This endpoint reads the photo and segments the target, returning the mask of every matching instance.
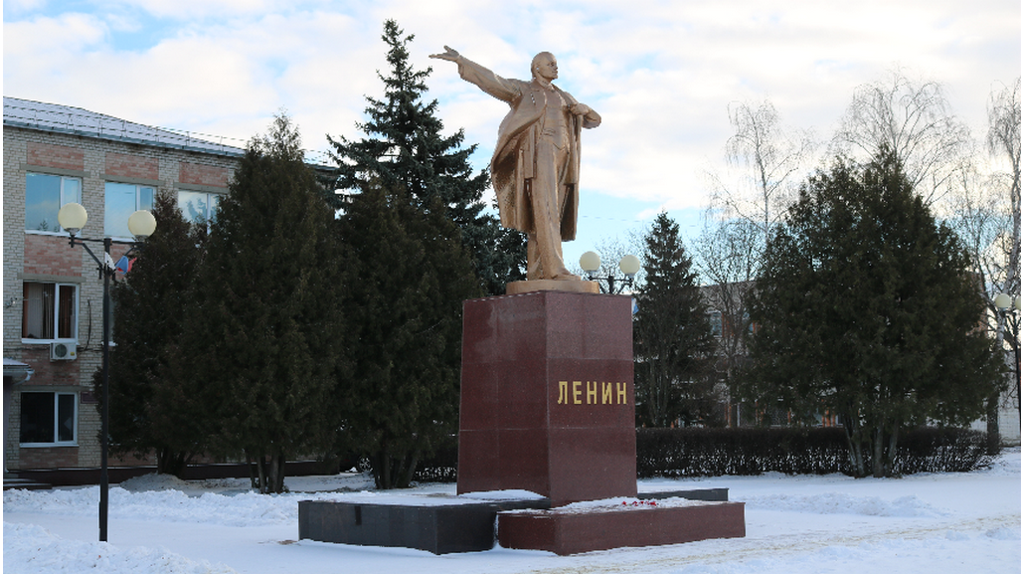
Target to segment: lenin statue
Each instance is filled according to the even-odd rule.
[[[496,193],[502,225],[526,233],[528,238],[528,280],[581,280],[566,269],[562,254],[561,242],[575,239],[579,195],[580,137],[582,128],[594,128],[601,124],[601,117],[594,111],[551,83],[558,76],[557,61],[551,53],[541,52],[532,60],[532,81],[506,79],[445,46],[445,52],[430,57],[457,63],[461,78],[475,85],[488,94],[509,104],[511,109],[500,124],[497,144],[490,165],[492,183]]]

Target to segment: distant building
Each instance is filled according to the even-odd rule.
[[[90,238],[114,237],[113,260],[117,260],[128,248],[116,240],[128,241],[127,216],[137,209],[149,209],[157,192],[175,192],[187,218],[209,217],[226,190],[244,150],[175,131],[151,127],[79,108],[4,97],[3,144],[3,249],[4,455],[5,471],[94,468],[100,465],[99,433],[100,421],[91,379],[102,361],[102,282],[93,259],[80,247],[72,248],[57,222],[57,211],[69,201],[83,204],[90,217],[80,236]],[[142,464],[148,461],[111,459],[111,466]]]

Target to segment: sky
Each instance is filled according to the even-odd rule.
[[[822,143],[831,138],[858,85],[888,81],[896,70],[918,83],[935,80],[943,85],[952,110],[981,140],[987,125],[986,106],[990,93],[1014,82],[1021,72],[1021,5],[1019,0],[866,0],[850,3],[791,0],[632,0],[464,1],[204,0],[4,0],[4,95],[78,107],[149,125],[199,132],[239,146],[267,129],[275,113],[285,110],[299,126],[306,149],[326,151],[326,135],[363,138],[357,126],[366,107],[365,96],[380,97],[384,88],[376,73],[388,71],[382,39],[383,21],[392,17],[413,39],[410,60],[416,69],[430,68],[427,99],[437,99],[446,133],[464,129],[467,143],[480,145],[471,160],[478,169],[486,169],[506,106],[458,78],[456,65],[427,57],[447,45],[504,77],[528,79],[530,59],[539,51],[552,51],[559,60],[558,85],[602,115],[602,126],[584,133],[579,238],[564,246],[567,263],[601,243],[645,230],[662,209],[679,222],[685,236],[696,232],[711,186],[709,175],[726,172],[725,145],[734,131],[728,116],[729,105],[772,102],[786,131],[810,130]]]

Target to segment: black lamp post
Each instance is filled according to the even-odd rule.
[[[82,246],[96,262],[103,280],[103,351],[102,360],[103,402],[101,416],[101,460],[99,522],[99,541],[107,542],[107,525],[109,493],[108,466],[109,424],[109,350],[111,334],[110,329],[110,301],[109,286],[115,270],[110,262],[110,250],[113,242],[112,238],[90,239],[76,236],[86,224],[88,217],[85,207],[76,203],[70,203],[63,206],[58,213],[58,221],[61,227],[69,233],[69,244],[72,249],[77,245]],[[129,231],[135,236],[137,242],[130,242],[132,250],[155,231],[157,221],[149,211],[140,210],[133,213],[128,220]],[[102,243],[105,256],[102,262],[89,247],[87,242]]]
[[[619,261],[619,269],[626,279],[618,279],[614,275],[602,276],[595,275],[601,266],[601,258],[595,251],[587,251],[580,258],[580,265],[586,274],[588,280],[606,281],[607,285],[599,283],[602,293],[617,294],[627,287],[632,287],[635,275],[639,272],[641,265],[639,259],[633,255],[626,255]]]

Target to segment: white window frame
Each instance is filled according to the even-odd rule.
[[[126,215],[122,220],[117,221],[112,218],[108,210],[108,193],[110,185],[127,186],[134,187],[135,193],[135,207],[133,212],[142,209],[152,210],[155,205],[156,196],[160,190],[156,185],[107,180],[104,185],[104,236],[119,239],[130,241],[135,240],[128,234],[117,234],[110,231],[108,226],[112,225],[123,226],[126,231],[128,218]],[[148,189],[152,191],[153,205],[143,205],[141,197],[142,193],[142,189]]]
[[[83,192],[83,180],[81,177],[61,175],[36,171],[27,171],[25,178],[25,194],[26,210],[28,207],[28,182],[29,176],[40,176],[60,178],[60,203],[58,210],[68,203],[81,203]],[[26,233],[34,234],[53,235],[62,235],[66,233],[57,222],[57,229],[52,231],[48,230],[25,229]],[[68,193],[66,190],[66,181],[71,180],[78,182],[78,191],[76,197],[68,197]],[[55,224],[57,221],[57,211],[52,214]]]
[[[80,286],[75,283],[62,283],[43,281],[23,281],[23,295],[25,284],[54,285],[53,333],[56,337],[50,338],[25,338],[25,327],[26,313],[25,306],[30,303],[23,296],[22,323],[22,344],[48,344],[54,342],[77,342],[78,338],[79,318]],[[60,292],[62,287],[69,287],[74,288],[72,318],[71,323],[72,337],[60,337]]]
[[[20,442],[21,438],[20,428],[24,418],[24,414],[21,415],[19,422],[19,446],[25,448],[59,447],[78,446],[79,416],[79,398],[78,393],[72,392],[37,390],[25,390],[21,392],[23,406],[25,394],[49,394],[53,396],[54,422],[53,434],[54,442]],[[60,433],[60,404],[59,396],[72,396],[72,440],[59,441]]]

